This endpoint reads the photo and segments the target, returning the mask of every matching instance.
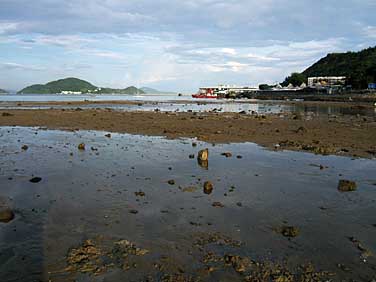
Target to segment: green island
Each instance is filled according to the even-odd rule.
[[[99,87],[95,86],[87,81],[76,78],[71,77],[50,82],[46,84],[37,84],[29,86],[19,91],[18,94],[54,94],[58,93],[65,94],[145,94],[145,92],[133,86],[128,87],[123,89],[116,89],[103,87]]]

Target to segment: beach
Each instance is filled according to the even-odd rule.
[[[228,108],[209,103],[211,107],[197,110],[188,104],[155,102],[148,108],[145,102],[137,102],[130,108],[116,108],[116,103],[66,102],[2,106],[0,113],[0,141],[1,145],[0,200],[2,281],[299,281],[373,281],[376,268],[374,239],[376,235],[375,208],[375,150],[376,124],[373,112],[353,105],[318,109],[315,105],[284,108],[279,105],[258,106],[237,112],[239,104]],[[206,154],[207,160],[200,159]]]

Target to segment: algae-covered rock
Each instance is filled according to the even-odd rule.
[[[209,150],[208,149],[204,149],[204,150],[199,151],[198,156],[198,160],[203,161],[208,161],[209,154]]]
[[[337,187],[340,192],[347,192],[356,191],[357,189],[357,187],[356,182],[348,180],[340,180]]]
[[[209,195],[210,194],[211,194],[214,188],[212,183],[210,181],[206,181],[204,184],[204,190],[203,188],[204,193]]]

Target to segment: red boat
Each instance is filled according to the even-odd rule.
[[[199,92],[197,94],[193,94],[192,97],[195,98],[207,99],[210,98],[214,99],[218,98],[218,95],[215,93],[213,88],[200,88]]]

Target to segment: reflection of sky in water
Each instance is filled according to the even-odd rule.
[[[0,140],[2,147],[0,178],[1,196],[11,198],[16,212],[16,219],[0,229],[0,260],[5,263],[0,264],[1,281],[29,281],[31,276],[38,278],[43,268],[60,263],[60,269],[65,268],[64,257],[70,248],[77,246],[85,239],[100,236],[127,239],[135,242],[157,254],[166,254],[177,257],[191,266],[186,246],[192,243],[189,237],[197,232],[219,232],[244,242],[241,252],[255,258],[266,257],[272,252],[273,258],[311,261],[324,270],[336,270],[337,263],[344,263],[353,269],[351,276],[363,275],[368,271],[367,266],[359,258],[359,252],[349,240],[347,236],[355,236],[374,253],[375,223],[375,160],[355,159],[333,156],[324,156],[295,152],[267,151],[252,143],[211,145],[200,141],[195,148],[188,139],[169,140],[159,137],[147,137],[113,133],[111,138],[105,138],[105,132],[91,131],[68,132],[6,127],[0,127]],[[285,223],[298,226],[301,230],[300,237],[290,241],[272,231],[272,227]],[[202,148],[209,148],[209,170],[202,169],[195,159],[188,159],[189,154],[196,154]],[[355,180],[358,185],[358,191],[351,193],[341,193],[336,189],[340,178]],[[203,182],[209,180],[214,184],[213,194],[205,195],[202,190]],[[32,175],[41,176],[43,181],[33,185],[28,181]],[[191,193],[182,191],[179,187],[197,186],[197,190]],[[141,200],[133,194],[140,189],[147,195]],[[82,142],[86,143],[86,151],[77,151],[77,145]],[[215,208],[211,205],[216,200],[224,204],[224,208]],[[232,152],[233,158],[222,157],[221,152]],[[137,209],[140,213],[131,216],[128,209]],[[22,143],[29,146],[28,151],[20,151]],[[167,184],[168,179],[174,179],[177,184],[172,186]],[[190,222],[201,223],[199,227],[192,226]],[[328,167],[320,171],[319,164]],[[116,281],[130,281],[119,277]],[[172,244],[180,248],[167,248]],[[238,201],[242,203],[242,207],[237,206]],[[98,149],[92,152],[91,147]]]
[[[0,95],[0,109],[48,109],[52,108],[63,109],[87,108],[91,109],[96,108],[109,108],[117,110],[130,111],[153,111],[157,109],[161,111],[172,112],[186,112],[190,111],[197,112],[204,112],[216,110],[219,112],[240,112],[244,111],[248,113],[256,112],[260,114],[287,112],[299,112],[321,114],[347,114],[354,115],[358,114],[372,116],[376,116],[376,108],[345,107],[321,104],[317,105],[291,104],[280,103],[277,101],[265,103],[261,101],[257,103],[247,100],[250,103],[242,103],[232,100],[201,99],[199,100],[191,98],[191,96],[165,95],[143,95],[139,96],[127,95],[51,95],[48,94],[44,95]],[[134,105],[123,105],[107,103],[100,104],[73,106],[66,105],[62,106],[24,106],[14,107],[14,104],[7,104],[7,102],[53,102],[86,101],[135,101],[144,102],[142,106]],[[184,101],[190,101],[190,103],[183,104]],[[172,101],[180,101],[176,104]],[[193,100],[198,103],[192,103]]]
[[[239,103],[231,101],[224,103],[222,101],[218,101],[215,103],[207,103],[203,102],[197,103],[189,103],[157,102],[148,102],[148,101],[140,105],[126,105],[106,103],[100,104],[78,105],[74,106],[68,105],[29,106],[15,106],[6,102],[0,103],[0,109],[74,109],[78,108],[87,109],[98,109],[109,108],[121,111],[153,111],[158,110],[164,112],[206,112],[210,111],[223,112],[244,112],[250,114],[254,112],[261,114],[288,112],[297,112],[330,115],[343,114],[354,115],[358,114],[368,116],[376,116],[376,109],[370,108],[345,107],[320,104],[322,105],[312,105],[308,106],[303,104],[287,104],[275,102],[261,103],[263,102],[253,103]]]
[[[173,95],[154,95],[150,94],[146,95],[87,95],[70,95],[48,94],[18,94],[16,95],[0,95],[0,101],[6,101],[33,102],[31,101],[40,102],[44,102],[67,101],[82,101],[86,100],[93,101],[106,101],[110,100],[129,101],[169,101],[173,100],[190,101],[194,99],[188,95],[183,96]]]

